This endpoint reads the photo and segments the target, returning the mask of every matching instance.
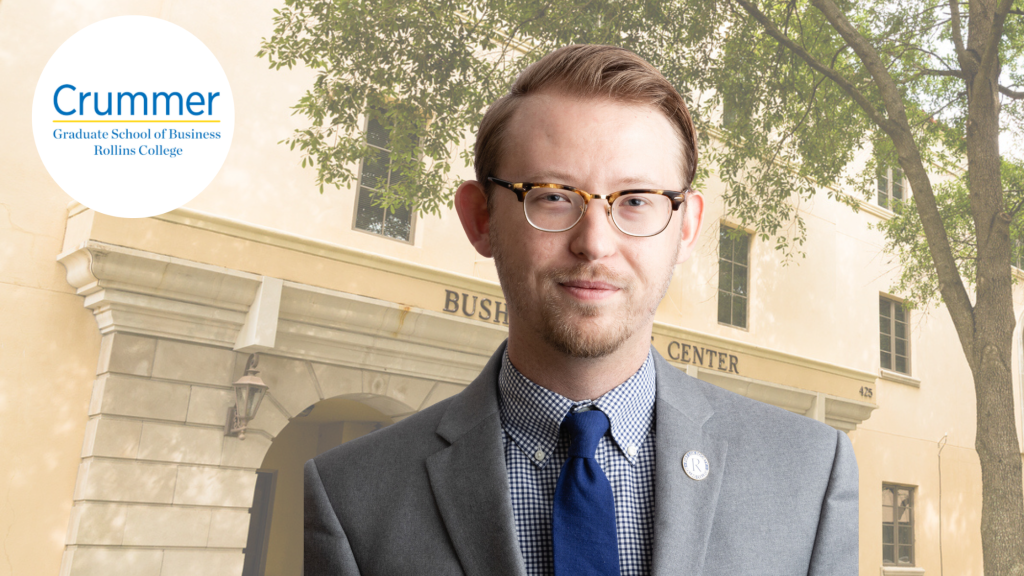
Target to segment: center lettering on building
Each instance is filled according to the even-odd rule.
[[[729,373],[739,374],[738,365],[739,357],[727,352],[685,343],[673,340],[667,346],[667,355],[672,360],[678,361]]]

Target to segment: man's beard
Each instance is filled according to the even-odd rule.
[[[655,297],[644,303],[638,282],[610,270],[604,265],[581,262],[568,269],[542,272],[538,286],[554,286],[576,280],[600,281],[617,287],[622,291],[625,301],[617,312],[612,325],[599,330],[585,327],[589,319],[595,319],[602,314],[602,306],[595,303],[581,302],[570,297],[550,298],[535,304],[541,308],[531,313],[540,315],[541,336],[548,345],[569,357],[584,359],[600,358],[614,353],[641,328],[652,319],[671,282],[673,266],[666,265],[665,276]],[[518,264],[508,262],[493,223],[490,232],[490,241],[497,270],[510,312],[522,321],[530,314],[530,303],[525,301],[528,285],[526,273]],[[670,262],[675,263],[678,246]]]
[[[636,291],[635,283],[630,283],[620,275],[612,273],[601,265],[590,265],[580,262],[568,270],[543,273],[542,282],[552,285],[581,280],[599,281],[616,286],[622,291],[627,303],[613,325],[603,330],[586,330],[581,325],[589,319],[598,317],[601,312],[600,305],[569,299],[546,299],[541,305],[542,335],[547,343],[565,355],[576,358],[599,358],[613,353],[633,334],[643,312],[632,300]]]

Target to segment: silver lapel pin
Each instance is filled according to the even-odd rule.
[[[707,457],[700,452],[695,450],[691,450],[686,453],[682,460],[682,465],[683,469],[688,476],[695,480],[703,480],[708,476],[710,467]]]

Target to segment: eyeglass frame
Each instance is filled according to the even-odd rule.
[[[661,229],[648,235],[638,235],[627,232],[620,227],[611,214],[612,204],[620,197],[631,194],[654,194],[668,197],[672,202],[671,207],[673,212],[686,203],[685,194],[692,190],[688,187],[681,191],[675,191],[656,189],[631,189],[618,191],[603,195],[589,193],[583,190],[568,185],[553,183],[515,183],[490,176],[486,179],[514,192],[519,202],[524,204],[524,216],[525,214],[525,195],[534,189],[541,188],[560,189],[577,193],[584,201],[584,207],[578,219],[570,226],[561,230],[545,230],[536,226],[527,215],[527,221],[536,229],[545,232],[557,233],[568,231],[574,227],[581,221],[589,206],[589,202],[594,199],[604,199],[608,204],[608,213],[615,228],[624,234],[633,237],[652,237],[658,235],[666,229],[671,221],[671,214]]]

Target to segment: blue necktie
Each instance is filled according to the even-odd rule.
[[[614,502],[610,483],[595,458],[596,449],[601,438],[609,428],[608,417],[597,409],[567,414],[562,424],[570,436],[569,455],[562,468],[555,491],[553,511],[553,543],[555,576],[583,575],[620,575],[617,545]]]

